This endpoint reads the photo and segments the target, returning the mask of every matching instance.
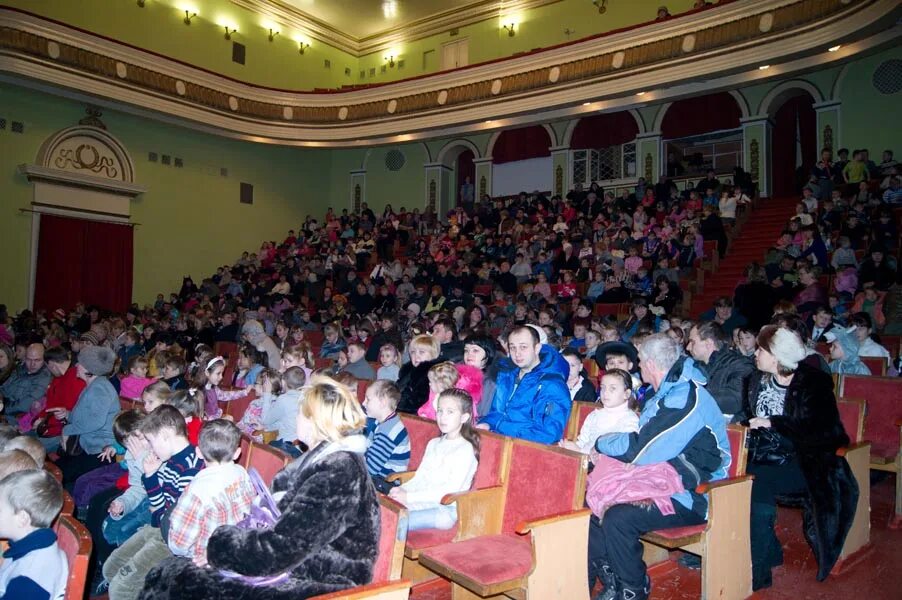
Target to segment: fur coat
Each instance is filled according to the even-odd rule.
[[[425,361],[416,366],[409,362],[404,364],[400,370],[397,385],[401,392],[401,398],[396,411],[403,413],[416,414],[420,407],[428,400],[430,389],[428,377],[428,373],[431,368],[443,360],[439,358],[433,360]]]
[[[272,487],[282,514],[274,528],[254,530],[227,526],[218,528],[210,538],[207,550],[209,567],[199,568],[187,559],[175,557],[166,560],[149,573],[140,597],[147,600],[164,598],[189,600],[212,599],[297,600],[370,583],[376,559],[380,532],[379,507],[375,491],[364,462],[365,438],[355,434],[338,443],[322,443],[286,467],[276,475]],[[254,587],[237,580],[225,579],[217,573],[221,568],[246,575],[265,576],[290,571],[291,578],[279,585]]]
[[[849,439],[844,430],[836,403],[831,375],[801,362],[786,392],[783,415],[770,417],[772,427],[792,442],[797,453],[808,493],[798,497],[778,497],[779,503],[803,507],[803,532],[815,555],[818,565],[817,581],[823,581],[827,577],[838,558],[855,513],[859,494],[857,483],[845,458],[836,455],[836,450],[849,444]],[[761,377],[752,377],[748,397],[747,416],[754,416],[754,406],[761,384]]]

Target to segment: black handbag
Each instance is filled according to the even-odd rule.
[[[771,428],[760,428],[750,430],[747,444],[748,450],[748,458],[751,463],[762,465],[773,465],[778,466],[788,464],[792,459],[794,451],[790,442],[783,436]]]
[[[73,457],[83,455],[83,449],[80,444],[80,440],[78,435],[71,435],[67,437],[66,436],[64,444],[62,444],[61,449],[64,454]]]

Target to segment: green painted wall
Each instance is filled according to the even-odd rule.
[[[892,59],[902,60],[902,49],[898,46],[878,54],[855,61],[848,68],[839,86],[839,96],[842,101],[841,114],[841,132],[839,144],[850,149],[861,148],[869,148],[871,159],[879,163],[881,152],[885,149],[893,149],[897,157],[901,153],[899,124],[902,120],[902,91],[887,95],[879,92],[873,86],[872,79],[875,71],[882,62]]]
[[[156,293],[177,290],[183,273],[199,277],[212,273],[218,265],[233,261],[242,250],[258,248],[263,239],[282,239],[286,231],[300,223],[306,213],[322,214],[316,190],[330,178],[329,151],[285,148],[227,140],[107,110],[102,117],[110,132],[126,146],[135,164],[137,182],[149,190],[132,203],[132,221],[142,224],[135,231],[134,299],[141,303],[152,300]],[[83,104],[4,84],[0,88],[0,117],[25,123],[25,134],[12,134],[8,127],[0,132],[0,251],[6,262],[0,273],[1,300],[17,311],[26,305],[31,215],[17,210],[31,205],[32,185],[15,171],[18,164],[34,163],[40,144],[54,132],[76,124],[84,114]],[[184,159],[184,168],[177,168],[147,161],[149,151]],[[254,205],[239,204],[239,182],[254,184]],[[228,168],[228,177],[220,176],[220,167]]]
[[[299,55],[296,33],[286,28],[270,43],[264,17],[236,6],[228,0],[147,0],[143,9],[133,0],[0,0],[0,6],[14,7],[47,17],[230,77],[258,85],[295,90],[307,90],[392,81],[440,71],[443,43],[469,39],[469,64],[479,63],[587,37],[654,19],[660,0],[611,1],[602,15],[589,0],[564,0],[521,13],[509,14],[464,27],[454,37],[448,32],[401,44],[387,51],[382,50],[359,58],[313,39],[303,56]],[[230,23],[239,30],[231,39],[247,46],[247,63],[243,66],[231,61],[232,44],[224,39],[223,23]],[[667,4],[673,15],[690,9],[694,0],[669,0]],[[190,26],[185,26],[183,7],[191,6],[199,13]],[[404,67],[383,68],[388,54],[404,60]],[[516,35],[510,38],[500,25],[514,21]],[[326,69],[324,60],[330,60],[331,66]]]

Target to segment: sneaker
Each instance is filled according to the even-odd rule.
[[[685,553],[676,561],[681,566],[693,570],[700,570],[702,566],[702,561],[701,557],[693,554]]]
[[[616,577],[609,565],[603,564],[598,572],[604,588],[597,594],[593,600],[615,600],[618,594],[617,590]]]

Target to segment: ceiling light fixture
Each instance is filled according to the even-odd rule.
[[[770,65],[762,65],[757,68],[760,70],[766,70],[770,68]]]
[[[583,106],[590,106],[591,103],[589,102],[585,102],[584,101]]]
[[[841,49],[842,46],[841,45],[837,45],[829,48],[828,49],[829,52],[835,52]]]
[[[494,122],[491,120],[486,120],[485,122],[486,124],[490,124]]]
[[[275,30],[271,28],[269,28],[269,32],[268,39],[269,42],[273,42],[276,36],[280,35],[280,32]]]
[[[182,21],[188,26],[190,26],[193,18],[197,16],[196,12],[192,13],[188,10],[187,9],[183,12],[185,12],[185,17]]]
[[[382,10],[384,18],[389,19],[395,18],[397,15],[397,10],[398,6],[396,0],[385,0],[382,4]]]
[[[146,0],[137,0],[137,6],[141,8],[144,8],[146,3]]]
[[[298,42],[299,54],[304,55],[306,49],[310,48],[310,44],[300,41]]]
[[[384,58],[388,63],[389,68],[393,68],[396,64],[393,55],[385,57]]]
[[[636,93],[636,96],[642,96],[646,94],[648,92],[642,91]]]
[[[511,22],[510,25],[503,25],[502,28],[508,31],[508,36],[511,37],[515,36],[515,23]]]
[[[604,14],[607,9],[606,5],[608,0],[592,0],[592,4],[597,7],[599,14]]]
[[[231,28],[227,25],[224,25],[225,33],[224,38],[227,40],[231,40],[232,33],[233,34],[238,32],[237,28]]]

